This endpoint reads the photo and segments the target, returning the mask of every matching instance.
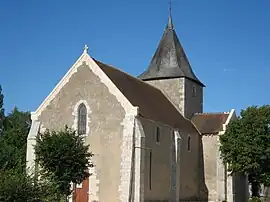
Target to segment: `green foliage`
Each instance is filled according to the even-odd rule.
[[[11,145],[25,152],[27,140],[28,133],[30,129],[31,125],[31,117],[29,112],[22,112],[17,109],[18,108],[13,108],[15,109],[5,118],[4,123],[4,127],[3,136],[6,142]]]
[[[20,112],[16,107],[6,118],[4,115],[3,100],[3,96],[1,92],[1,86],[0,89],[0,201],[5,202],[38,202],[40,198],[44,199],[48,198],[49,194],[47,191],[52,187],[49,183],[44,183],[35,182],[33,177],[27,176],[26,171],[26,153],[27,137],[30,127],[31,122],[30,118],[30,114],[27,112]],[[47,200],[48,202],[54,200]]]
[[[262,200],[258,197],[253,197],[249,199],[249,202],[262,202]]]
[[[61,194],[58,188],[58,184],[57,182],[45,180],[43,178],[43,181],[40,181],[40,184],[42,188],[42,190],[44,190],[42,198],[42,202],[60,202],[65,201],[65,198],[62,193]]]
[[[12,146],[7,144],[3,139],[0,139],[0,170],[8,170],[16,167],[20,167],[20,162],[18,158],[18,154],[17,149]]]
[[[4,97],[2,93],[2,88],[0,84],[0,136],[3,128],[4,114],[4,110],[3,106],[4,104],[4,99],[3,101]]]
[[[51,131],[47,130],[44,134],[40,134],[37,140],[37,143],[35,147],[36,159],[41,168],[41,175],[50,181],[56,183],[57,190],[63,195],[67,196],[71,194],[71,189],[70,182],[77,183],[81,183],[85,178],[89,176],[88,168],[94,165],[89,161],[93,154],[89,152],[89,146],[84,145],[83,137],[79,135],[74,131],[66,127],[64,130],[58,131]]]
[[[21,173],[18,173],[16,169],[11,169],[9,170],[5,170],[7,171],[0,170],[0,201],[3,202],[36,202],[40,201],[39,199],[40,197],[41,199],[45,192],[42,186],[34,182],[33,178],[27,176],[25,172]]]
[[[22,112],[15,108],[4,120],[3,125],[3,129],[2,134],[0,138],[0,169],[5,169],[14,168],[14,166],[22,171],[25,169],[26,163],[26,158],[27,136],[30,129],[31,124],[30,113],[26,112]]]
[[[228,163],[230,172],[234,173],[238,172],[245,173],[249,175],[249,182],[253,185],[252,190],[257,193],[253,193],[253,196],[258,196],[258,186],[262,183],[266,185],[270,185],[270,171],[269,167],[270,163],[270,107],[269,105],[259,107],[255,106],[249,107],[245,110],[241,110],[241,116],[236,120],[230,123],[224,135],[220,136],[221,147],[220,148],[222,157],[224,162]]]

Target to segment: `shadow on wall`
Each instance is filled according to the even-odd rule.
[[[198,146],[197,155],[198,162],[197,167],[198,165],[196,176],[192,176],[192,177],[196,177],[196,182],[197,190],[194,189],[194,195],[187,196],[183,197],[180,196],[179,202],[208,202],[209,196],[209,192],[208,188],[206,184],[205,176],[204,155],[204,151],[202,139],[202,136],[199,136],[198,141],[196,146]]]
[[[199,137],[199,168],[199,199],[200,197],[199,201],[208,201],[209,193],[209,191],[206,185],[205,180],[205,172],[204,167],[205,169],[204,162],[204,150],[202,140],[202,135],[200,139]]]
[[[248,200],[249,191],[248,186],[248,179],[246,175],[240,174],[238,173],[233,175],[233,183],[234,197],[233,201],[236,202],[247,202]]]

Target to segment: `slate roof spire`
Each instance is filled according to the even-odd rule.
[[[172,14],[171,0],[169,0],[169,15],[167,29],[173,29]]]
[[[162,37],[160,41],[157,49],[146,71],[137,77],[145,81],[148,80],[166,79],[175,78],[179,78],[183,77],[191,80],[195,82],[204,87],[206,86],[196,77],[193,71],[189,62],[182,46],[179,40],[175,31],[172,19],[171,6],[171,1],[169,4],[169,14],[168,23]]]

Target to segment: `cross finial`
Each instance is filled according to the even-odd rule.
[[[88,53],[88,49],[89,49],[87,45],[85,45],[84,48],[83,52],[86,53]]]

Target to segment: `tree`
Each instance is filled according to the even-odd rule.
[[[26,151],[27,137],[30,127],[31,122],[30,118],[30,114],[27,112],[22,112],[15,108],[8,116],[4,117],[3,96],[1,86],[0,87],[0,201],[5,202],[32,202],[41,201],[38,199],[42,198],[47,199],[50,193],[46,191],[51,189],[50,183],[39,182],[35,181],[33,177],[27,175],[26,170]]]
[[[4,128],[3,131],[3,137],[8,144],[12,145],[20,150],[24,150],[22,151],[25,152],[27,140],[27,138],[31,125],[31,117],[29,112],[24,112],[20,111],[15,107],[9,115],[5,117],[5,119],[3,123]]]
[[[3,128],[4,114],[4,107],[3,109],[4,100],[3,102],[4,97],[2,93],[2,88],[0,84],[0,135],[1,135]]]
[[[46,189],[40,184],[39,184],[33,180],[35,179],[28,176],[27,176],[25,172],[23,173],[18,173],[16,169],[12,169],[8,170],[0,170],[0,201],[3,202],[36,202],[40,201],[40,198],[46,197]]]
[[[252,196],[259,196],[259,188],[261,183],[269,187],[270,183],[270,116],[270,105],[265,105],[260,107],[255,106],[249,107],[245,110],[242,110],[240,116],[237,120],[233,121],[229,124],[225,134],[220,136],[221,147],[220,148],[221,152],[221,156],[224,162],[228,164],[228,168],[231,173],[243,173],[248,174],[249,182],[252,186]]]
[[[71,182],[76,184],[80,183],[89,176],[88,168],[94,165],[90,162],[90,158],[94,155],[89,151],[89,146],[84,145],[83,137],[67,127],[65,129],[60,131],[51,131],[47,130],[44,134],[40,134],[37,139],[37,143],[35,147],[36,160],[41,169],[40,175],[52,182],[55,182],[58,189],[59,193],[66,198],[71,194]]]
[[[26,154],[26,149],[27,137],[29,129],[29,125],[30,117],[29,113],[25,112],[20,112],[16,107],[4,120],[2,123],[2,134],[0,137],[0,201],[7,202],[34,202],[39,201],[39,198],[45,198],[45,189],[41,183],[35,182],[33,177],[28,176],[26,172],[26,166],[25,162]]]
[[[9,170],[13,168],[16,168],[21,167],[20,162],[18,159],[18,155],[17,149],[9,145],[2,139],[0,139],[0,170],[4,171]]]
[[[26,157],[27,137],[30,129],[31,123],[30,113],[28,112],[23,112],[19,111],[16,107],[9,115],[5,117],[3,124],[3,128],[2,135],[0,138],[0,145],[3,147],[0,147],[0,155],[2,151],[6,154],[2,158],[10,156],[9,157],[7,163],[12,163],[10,164],[12,165],[7,167],[12,167],[13,163],[20,167],[21,172],[25,169],[26,163]],[[8,154],[8,151],[12,151],[12,152]],[[3,160],[1,157],[0,161],[1,163],[1,159]]]

